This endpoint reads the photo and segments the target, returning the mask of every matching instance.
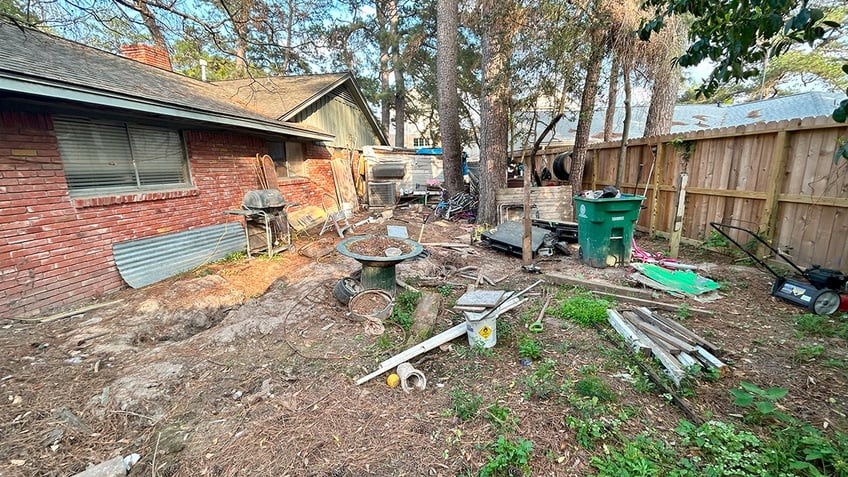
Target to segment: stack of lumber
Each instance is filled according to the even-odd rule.
[[[608,320],[613,327],[625,340],[634,351],[647,357],[654,356],[664,367],[666,372],[675,384],[679,385],[688,368],[696,365],[708,369],[716,369],[722,377],[729,372],[728,366],[715,356],[720,353],[720,348],[672,319],[666,318],[644,307],[620,311],[607,309]]]

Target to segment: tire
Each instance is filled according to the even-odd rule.
[[[334,297],[343,305],[347,306],[349,303],[352,297],[362,291],[362,287],[357,280],[351,277],[344,277],[338,281],[334,287],[333,292]]]
[[[818,315],[830,315],[837,311],[841,304],[841,299],[839,295],[836,291],[828,289],[821,289],[813,296],[807,310]]]

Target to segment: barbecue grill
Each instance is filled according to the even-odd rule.
[[[260,250],[264,248],[270,257],[275,253],[288,249],[291,245],[291,235],[288,220],[288,208],[299,205],[299,203],[287,203],[279,190],[275,189],[249,190],[242,199],[242,210],[228,210],[224,213],[244,217],[248,257],[251,257],[251,249]]]

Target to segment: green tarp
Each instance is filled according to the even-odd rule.
[[[649,278],[663,285],[685,294],[693,295],[697,295],[716,290],[721,286],[719,284],[707,278],[701,276],[689,270],[670,270],[654,264],[644,263],[632,263],[631,266],[638,271]]]

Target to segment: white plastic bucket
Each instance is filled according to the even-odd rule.
[[[484,348],[490,348],[495,346],[497,342],[496,329],[496,317],[485,318],[478,320],[471,320],[466,317],[467,331],[467,335],[470,347],[481,346]]]

